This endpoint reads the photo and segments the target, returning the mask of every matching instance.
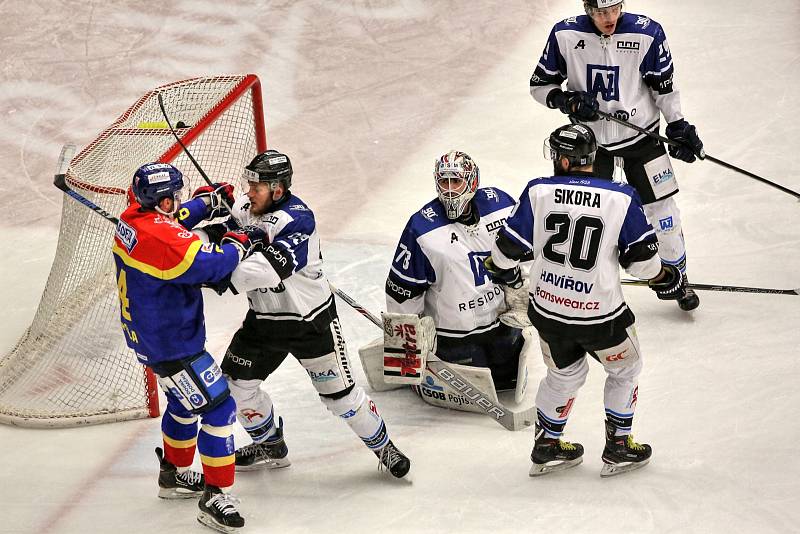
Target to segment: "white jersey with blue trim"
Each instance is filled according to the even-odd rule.
[[[387,299],[387,311],[394,313],[410,313],[432,316],[439,336],[460,337],[488,330],[498,325],[498,310],[504,300],[502,288],[491,281],[483,263],[489,254],[497,232],[503,225],[514,204],[513,198],[497,188],[479,188],[472,201],[472,209],[477,209],[479,216],[477,223],[470,226],[447,219],[443,205],[437,198],[427,204],[410,218],[403,232],[396,250],[386,285]]]
[[[673,83],[673,61],[663,29],[659,23],[643,15],[624,13],[619,20],[614,35],[604,36],[598,31],[589,17],[585,15],[565,19],[553,27],[542,55],[530,80],[531,95],[539,102],[547,106],[546,99],[551,90],[560,87],[566,79],[566,90],[588,92],[596,96],[600,110],[652,131],[658,130],[661,111],[668,123],[682,118],[679,93]],[[625,148],[644,138],[644,134],[610,121],[602,119],[594,122],[584,122],[594,130],[599,144],[609,150]]]
[[[242,261],[231,276],[231,283],[238,292],[247,291],[250,307],[259,319],[291,321],[312,321],[333,303],[333,296],[323,271],[320,244],[313,213],[299,197],[290,194],[289,198],[267,213],[257,216],[250,213],[250,201],[246,195],[239,197],[232,208],[232,217],[240,227],[255,226],[265,231],[267,235],[263,249]]]
[[[533,251],[534,260],[529,273],[529,296],[534,314],[559,324],[580,326],[599,325],[612,321],[627,310],[619,278],[620,263],[633,275],[642,278],[653,278],[660,272],[655,233],[645,216],[638,194],[631,186],[589,176],[560,176],[532,180],[525,189],[492,251],[493,262],[501,269],[512,267],[516,263],[500,250]]]

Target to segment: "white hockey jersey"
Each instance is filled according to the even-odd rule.
[[[433,317],[438,336],[461,337],[491,329],[498,324],[498,309],[504,302],[503,289],[491,281],[483,262],[488,257],[497,232],[502,227],[514,204],[513,199],[503,191],[493,188],[479,188],[472,201],[473,209],[477,209],[479,216],[478,223],[470,227],[446,218],[444,207],[437,198],[427,204],[410,218],[400,238],[386,283],[387,312],[422,314]]]
[[[631,13],[624,13],[618,23],[615,33],[605,37],[598,31],[589,17],[585,15],[565,19],[553,27],[542,55],[530,80],[531,95],[539,102],[547,106],[546,96],[566,80],[568,90],[588,92],[596,96],[601,110],[651,131],[658,131],[661,111],[668,123],[682,118],[679,93],[673,85],[673,61],[664,32],[660,24],[648,17]],[[587,123],[593,130],[600,145],[611,151],[627,147],[644,138],[644,134],[605,119]]]
[[[292,195],[275,209],[260,216],[254,216],[249,212],[250,203],[247,196],[243,195],[237,199],[232,209],[232,217],[240,227],[255,226],[265,230],[269,243],[263,249],[242,261],[231,276],[231,283],[238,292],[247,291],[250,307],[259,319],[271,320],[312,322],[333,304],[333,295],[323,272],[319,237],[316,230],[314,214],[299,197]],[[330,319],[324,318],[326,325]]]
[[[623,266],[632,276],[649,279],[656,276],[661,269],[655,233],[645,216],[638,194],[631,186],[589,176],[577,175],[535,179],[527,185],[492,250],[492,257],[497,268],[508,269],[516,265],[516,260],[526,252],[533,251],[534,260],[529,273],[529,316],[537,328],[582,338],[600,337],[606,334],[615,319],[626,313],[634,320],[624,300],[619,277],[619,265]]]

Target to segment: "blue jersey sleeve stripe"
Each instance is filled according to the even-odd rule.
[[[401,279],[407,282],[414,284],[425,284],[429,285],[434,283],[426,279],[416,279],[405,275],[399,272],[393,265],[390,270],[394,274]]]

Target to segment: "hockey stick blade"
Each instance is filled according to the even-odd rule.
[[[66,174],[70,162],[76,150],[75,145],[68,144],[63,146],[60,154],[54,179],[54,185],[75,200],[88,207],[107,220],[115,225],[118,223],[118,219],[110,214],[105,210],[69,187],[66,181]]]
[[[741,286],[736,286],[713,284],[707,284],[687,283],[686,287],[692,289],[699,290],[725,292],[753,293],[766,294],[773,294],[792,295],[796,296],[800,295],[800,288],[794,289],[786,289],[764,288]],[[647,280],[624,279],[620,281],[623,285],[642,286],[648,286]]]
[[[445,362],[434,356],[428,359],[426,366],[429,370],[456,390],[465,395],[477,406],[484,410],[484,414],[490,417],[503,427],[512,431],[519,430],[532,425],[535,418],[535,406],[523,411],[515,412],[504,406],[493,402],[486,394],[449,366]],[[351,297],[329,282],[330,289],[340,298],[375,325],[382,330],[384,325],[375,315],[359,304]]]

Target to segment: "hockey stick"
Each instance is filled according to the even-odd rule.
[[[796,289],[785,289],[763,288],[740,286],[689,283],[685,286],[691,289],[712,291],[750,293],[772,294],[793,295],[800,295],[800,288]],[[644,280],[628,279],[624,279],[620,281],[623,285],[642,286],[648,286],[648,281]]]
[[[476,398],[471,400],[504,427],[510,430],[517,430],[533,424],[534,407],[521,412],[513,412],[507,408],[492,402],[488,396],[438,358],[430,359],[427,365],[434,374],[446,382],[457,391],[466,394],[477,394]],[[168,127],[179,144],[208,185],[213,185],[211,181],[176,133],[166,112],[160,92],[157,96],[160,109]],[[381,321],[370,312],[345,293],[329,282],[330,289],[341,299],[382,330],[383,328]],[[231,206],[223,200],[231,212]]]
[[[522,429],[533,424],[535,413],[535,406],[519,412],[515,412],[498,403],[494,403],[487,395],[444,362],[434,355],[428,358],[426,365],[431,372],[451,386],[457,391],[469,395],[478,395],[474,398],[469,397],[474,404],[484,410],[484,413],[505,428],[513,431]],[[383,331],[383,325],[381,320],[354,300],[348,295],[329,282],[330,286],[334,293],[363,316]]]
[[[119,221],[105,210],[69,187],[66,181],[66,172],[70,162],[76,150],[75,145],[67,144],[62,147],[57,166],[57,170],[54,179],[54,185],[71,197],[91,209],[104,218],[116,225]]]
[[[792,190],[748,171],[719,159],[709,155],[703,151],[699,157],[704,160],[708,160],[712,162],[771,186],[800,200],[800,193]],[[627,127],[656,139],[668,145],[677,146],[684,146],[680,143],[668,138],[619,118],[614,115],[598,110],[597,114],[602,117]]]

